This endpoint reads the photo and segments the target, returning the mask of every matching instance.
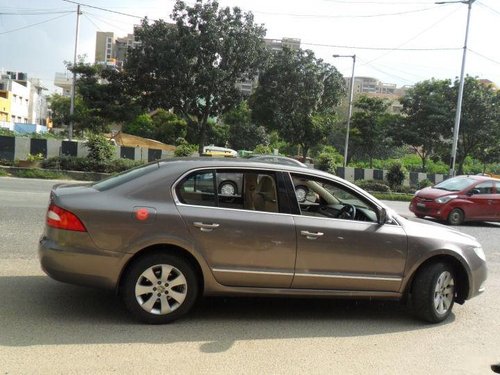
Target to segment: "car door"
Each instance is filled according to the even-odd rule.
[[[309,190],[307,201],[300,203],[300,215],[294,215],[297,234],[297,258],[292,288],[331,289],[349,291],[399,291],[403,277],[407,252],[407,238],[403,229],[395,222],[382,225],[378,224],[375,205],[357,192],[336,182],[300,174],[293,175],[293,185],[307,186]],[[357,209],[355,213],[349,213],[353,205]]]
[[[471,203],[467,206],[465,214],[467,219],[488,220],[493,220],[497,215],[497,210],[496,206],[497,196],[494,190],[494,181],[486,181],[475,185],[469,192],[470,195],[467,200]]]
[[[222,170],[203,170],[190,173],[178,183],[175,189],[177,207],[192,237],[195,247],[206,259],[217,281],[226,286],[266,287],[289,288],[292,281],[296,254],[296,239],[294,222],[291,215],[280,213],[280,206],[284,189],[283,182],[279,183],[278,174],[274,172],[242,169]],[[241,189],[234,195],[223,195],[217,190],[215,182],[225,179],[227,174],[237,175],[241,181]],[[198,180],[204,181],[202,192],[198,187]],[[213,181],[211,187],[207,189],[206,179]]]

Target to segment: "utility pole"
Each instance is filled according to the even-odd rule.
[[[469,28],[471,11],[472,4],[477,0],[469,0],[467,1],[457,1],[439,2],[435,4],[463,3],[468,5],[467,21],[466,26],[465,39],[464,43],[462,60],[461,71],[458,95],[456,113],[453,132],[453,139],[451,156],[450,165],[450,176],[452,177],[456,175],[456,159],[458,143],[458,139],[461,116],[462,105],[464,86],[464,78],[467,48]]]
[[[73,135],[73,127],[74,123],[73,119],[75,102],[76,82],[76,72],[74,69],[73,74],[70,105],[70,122],[68,132],[68,138],[71,142]],[[77,62],[78,38],[79,40],[79,24],[81,12],[80,11],[80,3],[77,6],[77,14],[76,29],[75,44],[74,53],[73,66],[73,70],[76,66]]]
[[[349,97],[348,112],[347,125],[345,142],[344,155],[344,168],[347,167],[348,147],[349,141],[350,125],[352,113],[353,100],[354,84],[354,73],[355,69],[356,55],[333,55],[334,58],[343,57],[349,57],[353,59],[352,72],[350,84],[350,92]]]

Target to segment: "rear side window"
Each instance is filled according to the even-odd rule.
[[[195,205],[210,206],[216,206],[215,183],[215,171],[210,170],[208,171],[202,171],[191,174],[182,180],[176,187],[176,192],[179,199],[182,203]]]
[[[96,183],[91,186],[98,191],[104,191],[115,187],[121,185],[134,179],[139,178],[154,171],[159,169],[159,165],[157,162],[149,164],[132,169],[128,170],[117,175],[106,179]]]
[[[276,175],[271,172],[230,170],[205,171],[197,171],[183,179],[176,187],[176,194],[181,203],[204,206],[212,206],[235,209],[246,210],[270,212],[279,212],[278,195],[277,190]]]

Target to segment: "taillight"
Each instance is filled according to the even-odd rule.
[[[75,231],[86,232],[86,228],[77,216],[72,213],[53,204],[50,204],[47,213],[47,225],[54,228],[62,229],[71,231]]]

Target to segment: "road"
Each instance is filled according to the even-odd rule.
[[[261,374],[488,374],[490,364],[500,362],[500,224],[469,224],[459,229],[477,237],[483,245],[489,262],[489,277],[486,292],[462,306],[456,305],[450,320],[440,325],[428,325],[414,320],[405,307],[395,302],[344,301],[333,300],[212,298],[203,300],[190,316],[173,324],[161,326],[140,325],[131,319],[118,298],[111,293],[59,283],[48,278],[40,269],[36,254],[38,238],[42,230],[50,188],[55,181],[0,178],[0,374],[77,374],[100,373],[218,374],[222,373]],[[400,213],[409,214],[406,203],[386,202]]]

